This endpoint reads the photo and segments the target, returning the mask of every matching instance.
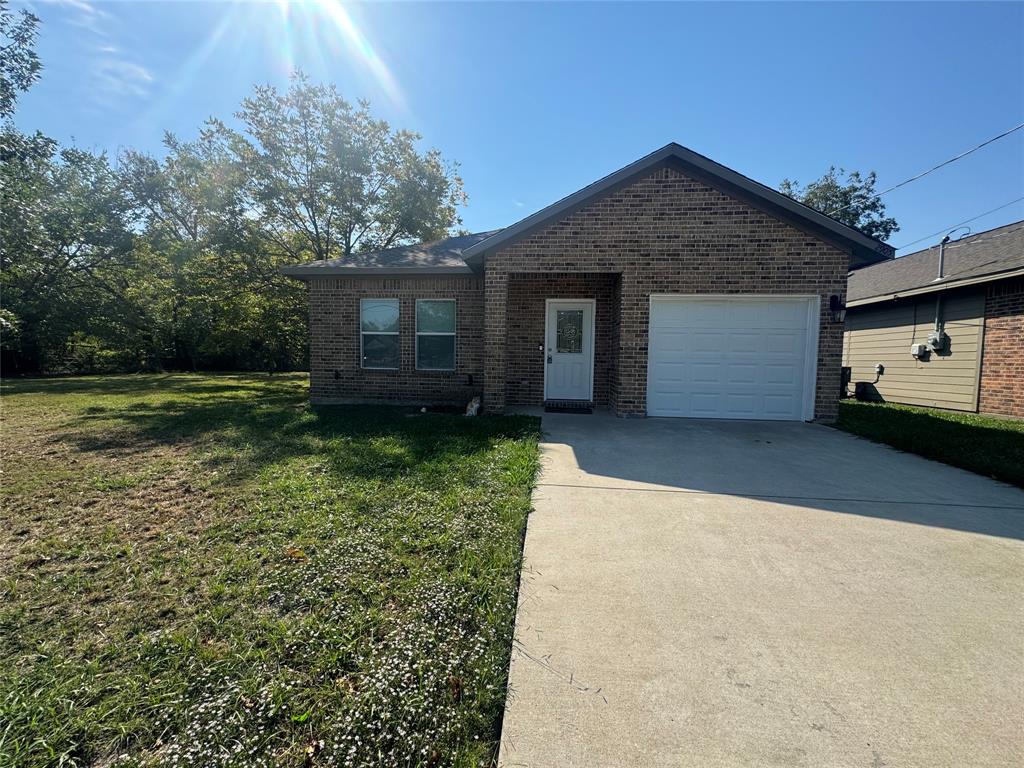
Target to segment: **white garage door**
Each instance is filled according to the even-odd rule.
[[[817,354],[818,297],[687,297],[651,296],[647,401],[648,415],[659,416],[734,419],[805,420],[813,419],[813,397]]]

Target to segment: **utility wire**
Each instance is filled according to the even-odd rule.
[[[996,136],[991,138],[972,148],[929,169],[878,193],[872,195],[867,199],[877,198],[919,179],[976,151],[994,142],[1019,130],[1024,127],[1024,122]],[[833,216],[852,207],[858,203],[852,203],[841,208],[828,211],[827,215]]]
[[[925,236],[901,246],[897,247],[896,250],[901,250],[905,248],[941,234],[943,234],[963,225],[1003,209],[1019,202],[1024,201],[1024,196],[1023,196],[990,210],[972,217],[968,219]]]

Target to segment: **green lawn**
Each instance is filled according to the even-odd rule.
[[[152,375],[7,382],[2,400],[3,477],[0,518],[0,766],[279,765],[491,765],[499,736],[523,534],[537,462],[538,421],[523,417],[471,419],[386,408],[309,408],[304,377]]]
[[[933,459],[1024,487],[1024,421],[1003,419],[973,414],[886,403],[842,401],[837,426],[849,432]]]

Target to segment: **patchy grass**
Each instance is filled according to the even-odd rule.
[[[840,405],[838,427],[852,433],[917,454],[1024,487],[1024,421],[1003,419],[973,414],[886,403],[843,401]]]
[[[469,419],[383,408],[309,408],[301,377],[167,375],[16,381],[4,385],[2,510],[0,514],[0,764],[7,766],[490,765],[500,728],[522,538],[537,461],[538,422],[524,417]]]

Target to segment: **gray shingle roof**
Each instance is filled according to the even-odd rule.
[[[498,230],[457,236],[431,242],[401,246],[375,252],[357,253],[344,257],[289,266],[281,269],[284,274],[300,277],[313,277],[326,274],[400,274],[413,272],[423,274],[472,273],[471,269],[465,262],[462,256],[463,250],[474,244],[495,234]]]
[[[873,299],[881,301],[903,292],[938,289],[967,280],[980,281],[987,276],[996,279],[1004,273],[1024,268],[1024,220],[977,234],[946,244],[944,260],[944,280],[936,280],[939,249],[938,245],[891,260],[855,270],[849,274],[847,303],[859,302],[868,303]]]
[[[487,251],[525,236],[558,217],[566,215],[598,197],[661,165],[680,166],[682,171],[720,187],[729,194],[736,194],[742,199],[750,199],[773,215],[799,222],[804,228],[838,242],[850,249],[852,264],[857,265],[891,259],[894,253],[892,246],[864,234],[787,196],[675,143],[671,143],[660,149],[506,228],[497,230],[329,260],[285,267],[281,273],[301,278],[330,274],[358,275],[381,274],[441,274],[468,273],[482,264]]]

